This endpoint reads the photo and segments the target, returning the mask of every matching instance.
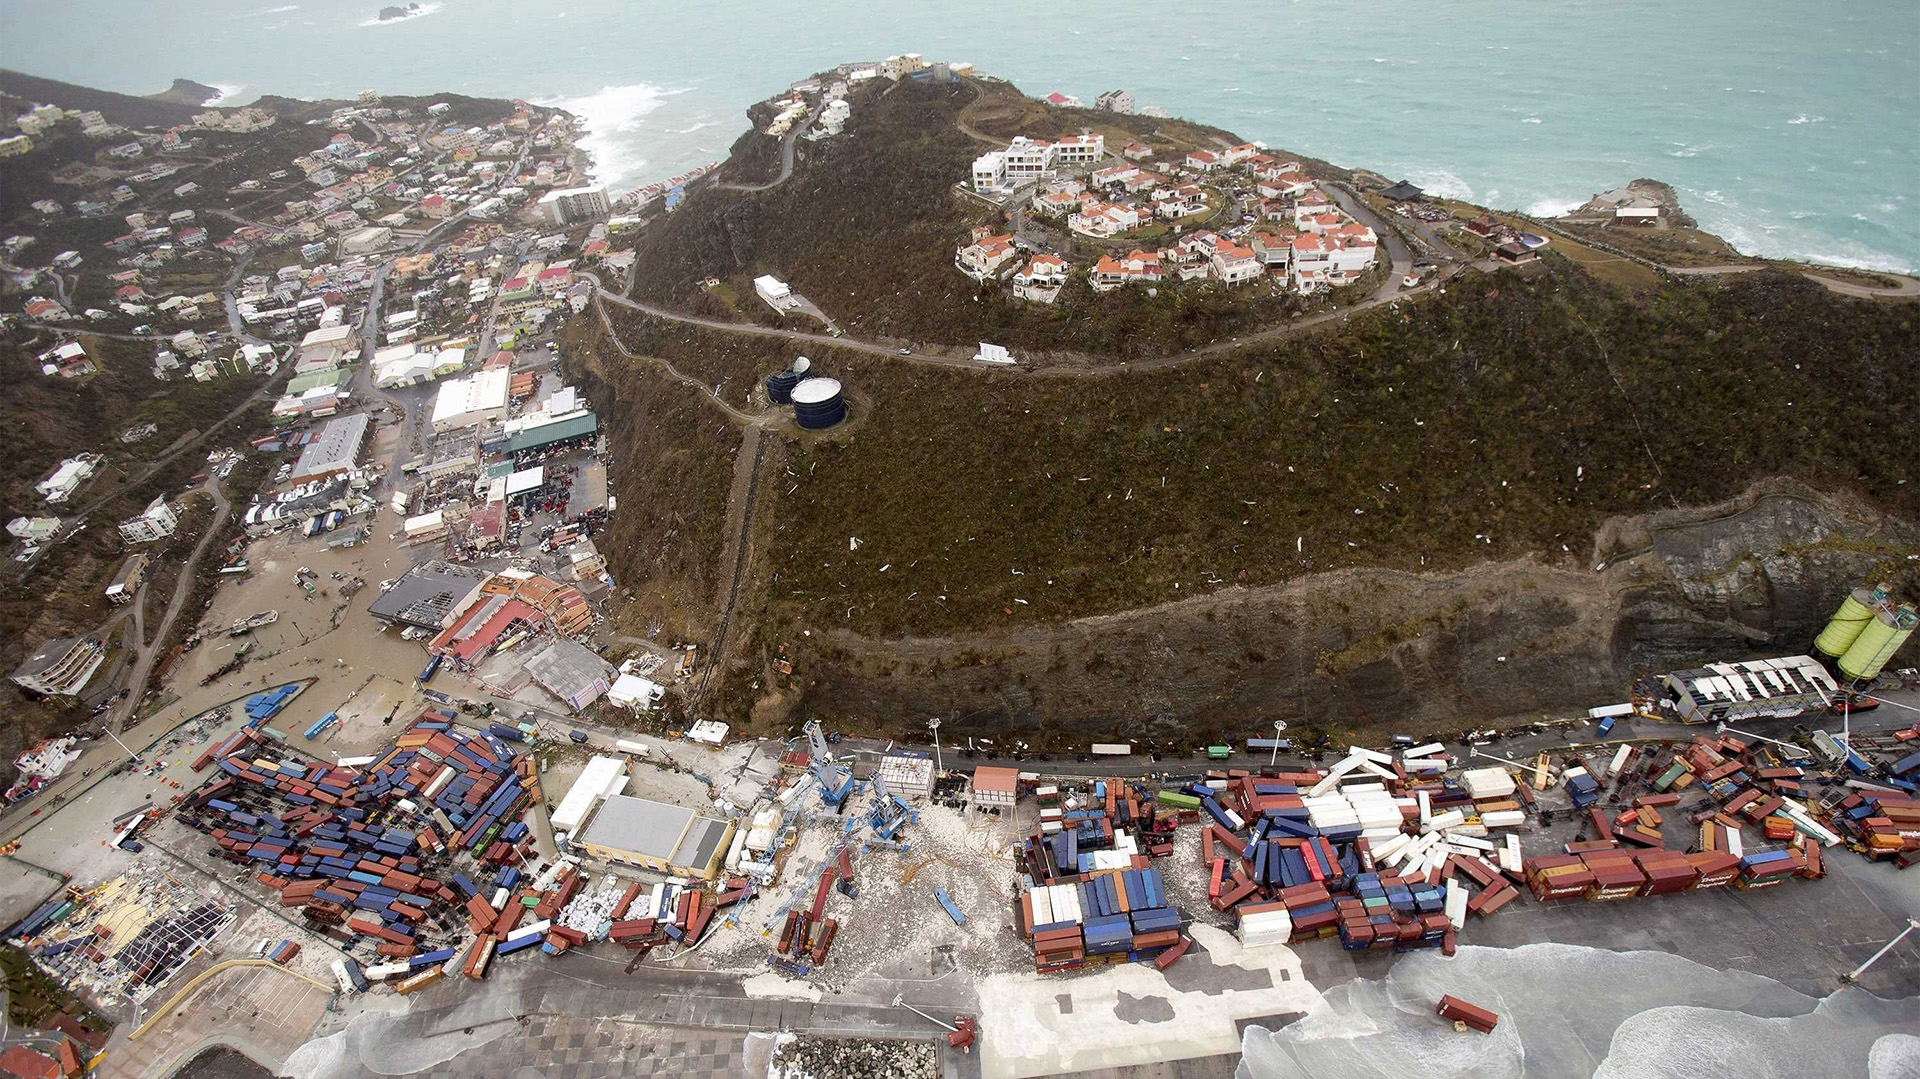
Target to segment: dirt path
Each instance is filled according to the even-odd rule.
[[[1898,283],[1892,288],[1877,288],[1840,280],[1812,270],[1798,270],[1801,275],[1839,294],[1859,298],[1899,298],[1920,297],[1920,278],[1881,271],[1871,272],[1894,278]],[[1668,266],[1647,260],[1634,259],[1655,269],[1680,276],[1709,276],[1742,273],[1777,267],[1767,264],[1731,264],[1695,267]]]
[[[978,82],[972,79],[966,79],[967,84],[974,90],[975,100],[959,112],[955,122],[959,130],[968,137],[997,149],[1005,149],[1009,144],[1009,140],[999,138],[984,134],[970,126],[966,119],[968,113],[984,99],[984,91]]]
[[[715,599],[720,615],[693,698],[697,701],[704,697],[713,671],[721,667],[728,633],[737,602],[740,584],[746,573],[750,548],[750,534],[752,515],[756,500],[760,468],[765,451],[764,428],[757,426],[748,429],[736,459],[734,479],[730,490],[727,522],[728,544],[723,556],[725,579],[717,590]]]
[[[682,314],[606,291],[595,274],[583,270],[579,275],[593,280],[596,286],[596,306],[604,301],[670,321],[744,335],[770,337],[870,353],[917,365],[1012,373],[1036,377],[1088,378],[1167,368],[1199,359],[1278,341],[1376,307],[1431,292],[1469,268],[1465,266],[1409,289],[1398,285],[1404,269],[1396,264],[1389,279],[1369,298],[1346,307],[1332,309],[1187,351],[1134,361],[1112,362],[1081,367],[1034,367],[989,364],[926,353],[916,349],[905,355],[896,347],[859,339],[715,320]],[[665,366],[678,379],[706,390],[705,386],[675,370],[666,360],[629,353],[615,338],[623,354]],[[612,334],[612,324],[601,305],[602,320]],[[747,415],[722,403],[722,407],[744,419]]]
[[[595,308],[612,343],[623,357],[658,366],[676,381],[695,389],[737,423],[752,429],[775,426],[782,422],[783,417],[776,413],[753,413],[738,408],[728,403],[706,384],[680,371],[668,360],[634,352],[621,342],[601,299],[626,306],[647,309],[621,297],[605,294],[596,286]]]

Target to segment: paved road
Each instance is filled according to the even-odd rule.
[[[153,668],[171,629],[180,614],[196,580],[195,570],[207,550],[220,537],[231,514],[232,505],[222,488],[219,473],[210,473],[202,488],[211,494],[215,504],[215,513],[193,550],[181,568],[174,592],[151,640],[136,640],[133,646],[138,654],[126,687],[130,692],[109,711],[109,729],[117,735],[142,703]]]
[[[680,371],[667,359],[635,353],[621,341],[602,300],[635,307],[640,306],[619,296],[606,294],[596,286],[595,308],[612,343],[622,356],[659,367],[676,381],[695,389],[738,424],[750,428],[775,426],[784,419],[778,412],[754,413],[733,406],[720,397],[713,387]]]
[[[452,1079],[473,1073],[460,1067],[497,1054],[519,1063],[523,1046],[518,1029],[524,1017],[607,1016],[621,1022],[738,1032],[790,1029],[853,1037],[925,1038],[941,1032],[911,1012],[890,1007],[896,993],[935,1015],[977,1014],[979,1004],[967,982],[959,978],[931,981],[877,978],[818,1002],[747,997],[739,983],[744,971],[685,970],[651,961],[631,975],[625,974],[626,955],[580,951],[563,962],[502,960],[483,983],[451,978],[423,991],[407,1012],[359,1019],[356,1037],[342,1038],[344,1053],[326,1061],[311,1079],[355,1079],[372,1074],[393,1074],[378,1063],[384,1051],[404,1050],[415,1074]],[[445,1063],[429,1064],[430,1057],[442,1057]]]
[[[815,106],[802,123],[797,123],[783,136],[781,173],[773,180],[762,184],[716,184],[722,189],[750,192],[759,192],[776,188],[791,176],[795,159],[795,143],[798,137],[816,121],[821,107]]]
[[[1016,740],[1010,735],[997,738],[995,748],[979,747],[973,756],[967,756],[964,742],[946,741],[941,752],[948,767],[966,770],[985,765],[1015,767],[1053,777],[1143,776],[1148,774],[1197,775],[1214,768],[1262,768],[1277,760],[1281,765],[1302,760],[1299,750],[1247,753],[1241,740],[1234,741],[1235,752],[1226,760],[1208,760],[1202,755],[1167,755],[1155,760],[1146,744],[1136,746],[1141,751],[1128,757],[1100,758],[1071,754],[1006,754]],[[1541,751],[1555,752],[1573,742],[1596,746],[1593,724],[1581,720],[1557,723],[1536,734],[1524,730],[1478,746],[1478,751],[1529,763]],[[1906,729],[1920,721],[1920,690],[1894,690],[1874,694],[1888,704],[1852,718],[1851,731],[1861,735]],[[1687,739],[1713,728],[1628,717],[1617,721],[1608,742]],[[1737,725],[1741,731],[1788,741],[1796,724],[1839,732],[1843,724],[1838,717],[1814,715],[1788,720],[1772,719]],[[888,746],[933,752],[933,745],[848,737],[837,744],[836,751],[854,753],[875,761]],[[1467,758],[1476,748],[1460,741],[1446,741],[1447,750],[1459,758]],[[1115,731],[1125,730],[1126,718],[1115,717]],[[1333,748],[1329,760],[1344,754],[1345,745]],[[1271,731],[1252,733],[1248,737],[1271,737]]]

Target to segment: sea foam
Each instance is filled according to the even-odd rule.
[[[1509,949],[1463,946],[1452,960],[1426,952],[1402,959],[1380,980],[1357,980],[1328,990],[1304,1018],[1277,1031],[1248,1027],[1236,1079],[1306,1079],[1337,1074],[1346,1079],[1383,1079],[1417,1073],[1429,1079],[1520,1079],[1531,1076],[1649,1079],[1680,1074],[1867,1075],[1874,1079],[1911,1075],[1920,1058],[1920,1040],[1896,1031],[1920,1030],[1920,999],[1883,1000],[1853,987],[1816,999],[1762,976],[1713,968],[1663,952],[1622,952],[1549,943]],[[1459,1034],[1433,1014],[1433,1001],[1448,993],[1495,1011],[1501,1019],[1492,1035]],[[1676,1059],[1700,1066],[1673,1068]]]

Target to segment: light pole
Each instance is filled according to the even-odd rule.
[[[938,736],[938,731],[942,722],[940,718],[935,717],[928,720],[928,727],[932,733],[935,748],[936,774],[942,772],[941,751]]]
[[[1277,766],[1277,754],[1279,746],[1280,735],[1288,727],[1284,721],[1276,720],[1274,726],[1275,738],[1270,759],[1270,767]]]
[[[1916,929],[1920,927],[1920,921],[1909,917],[1907,927],[1872,956],[1852,971],[1841,976],[1841,981],[1849,983],[1854,982],[1874,964]]]

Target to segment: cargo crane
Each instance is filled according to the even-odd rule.
[[[880,773],[876,771],[872,776],[870,786],[872,805],[862,819],[849,822],[849,833],[860,823],[865,823],[870,827],[874,836],[884,840],[892,840],[901,827],[914,818],[915,814],[903,800],[891,794]]]
[[[819,785],[822,799],[825,804],[837,810],[843,806],[853,786],[853,777],[850,770],[835,764],[827,747],[827,741],[817,721],[809,721],[805,728],[809,743],[810,761],[810,771]]]

